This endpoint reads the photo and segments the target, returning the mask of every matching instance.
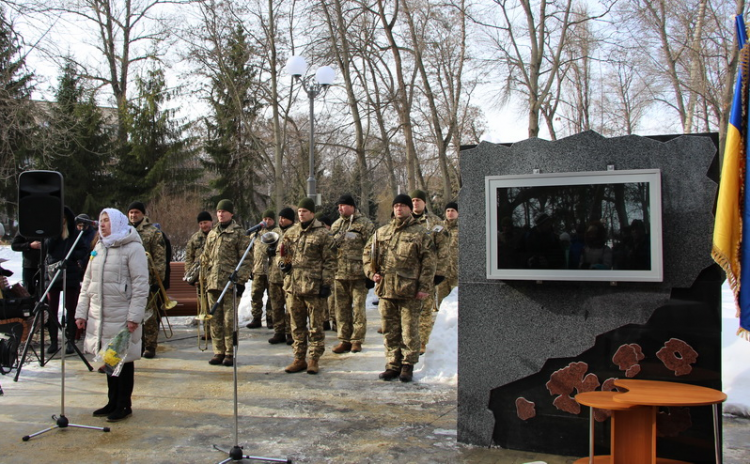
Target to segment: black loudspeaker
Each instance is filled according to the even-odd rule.
[[[19,176],[18,187],[19,187],[18,202],[19,212],[18,216],[19,224],[19,233],[26,238],[41,238],[56,237],[62,233],[63,210],[64,206],[63,191],[63,176],[57,171],[25,171]]]

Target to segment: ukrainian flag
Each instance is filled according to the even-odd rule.
[[[712,254],[713,259],[725,270],[731,289],[734,293],[737,306],[737,315],[740,319],[740,326],[737,333],[750,341],[750,277],[741,280],[742,268],[750,270],[750,189],[746,189],[746,157],[748,150],[748,84],[750,80],[748,73],[748,60],[750,51],[747,42],[747,35],[743,17],[739,14],[736,18],[736,28],[740,57],[733,101],[728,126],[715,220]]]

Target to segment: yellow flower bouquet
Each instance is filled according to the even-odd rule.
[[[124,363],[124,360],[127,355],[130,342],[130,333],[127,328],[123,328],[100,350],[94,359],[95,362],[103,362],[107,374],[116,377],[118,376]]]

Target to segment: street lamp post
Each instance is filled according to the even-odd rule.
[[[295,81],[300,82],[309,99],[310,134],[309,137],[309,177],[307,181],[307,196],[311,198],[319,205],[317,197],[314,158],[314,100],[320,94],[325,92],[333,82],[335,78],[335,71],[329,66],[323,66],[317,69],[316,74],[303,77],[307,70],[307,64],[305,58],[301,56],[292,56],[288,61],[286,67],[287,73],[291,75]]]

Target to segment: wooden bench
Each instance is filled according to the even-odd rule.
[[[196,288],[183,280],[185,262],[170,262],[170,284],[167,293],[169,297],[177,302],[177,306],[168,311],[168,316],[197,316],[197,295]]]

